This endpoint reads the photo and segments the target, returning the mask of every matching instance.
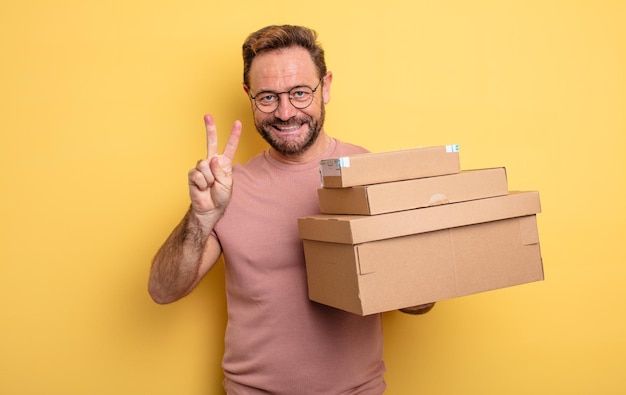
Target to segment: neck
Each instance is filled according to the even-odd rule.
[[[320,157],[328,148],[331,141],[330,137],[323,131],[321,131],[314,143],[303,153],[291,155],[285,155],[280,153],[273,148],[269,147],[269,154],[275,159],[280,162],[288,164],[300,164],[307,163]]]

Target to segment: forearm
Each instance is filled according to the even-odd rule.
[[[149,292],[154,301],[158,303],[169,303],[179,299],[191,292],[199,280],[201,267],[210,233],[217,219],[203,224],[195,214],[190,209],[159,250],[153,259],[149,282]]]

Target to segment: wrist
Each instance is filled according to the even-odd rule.
[[[223,214],[223,210],[220,211],[216,210],[212,210],[204,212],[200,212],[193,209],[192,205],[187,214],[187,226],[188,230],[194,233],[202,239],[205,240],[211,232]]]

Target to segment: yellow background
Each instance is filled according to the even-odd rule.
[[[220,394],[222,341],[225,322],[223,266],[218,265],[191,296],[173,305],[159,306],[150,301],[145,288],[151,257],[187,208],[186,171],[206,152],[202,114],[214,113],[223,144],[235,118],[243,120],[245,137],[236,158],[240,163],[264,147],[253,126],[248,101],[241,88],[240,44],[248,33],[269,23],[306,24],[319,31],[334,78],[326,128],[331,135],[377,151],[456,143],[460,144],[462,169],[506,166],[511,189],[540,190],[543,209],[539,221],[546,280],[531,284],[440,302],[428,316],[414,317],[395,312],[384,314],[388,394],[617,394],[626,392],[625,298],[626,144],[626,1],[321,1],[304,3],[289,1],[59,1],[15,0],[0,3],[0,222],[0,393],[14,395],[65,394]]]

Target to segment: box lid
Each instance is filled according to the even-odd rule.
[[[425,147],[384,152],[358,154],[344,157],[324,159],[318,163],[323,187],[330,188],[340,188],[359,185],[366,185],[387,182],[457,173],[460,171],[459,150],[458,145]]]
[[[346,244],[355,244],[461,226],[535,214],[541,211],[538,191],[526,191],[524,192],[511,192],[507,195],[449,204],[370,216],[356,215],[332,215],[322,214],[298,218],[299,234],[302,239],[323,241]]]

